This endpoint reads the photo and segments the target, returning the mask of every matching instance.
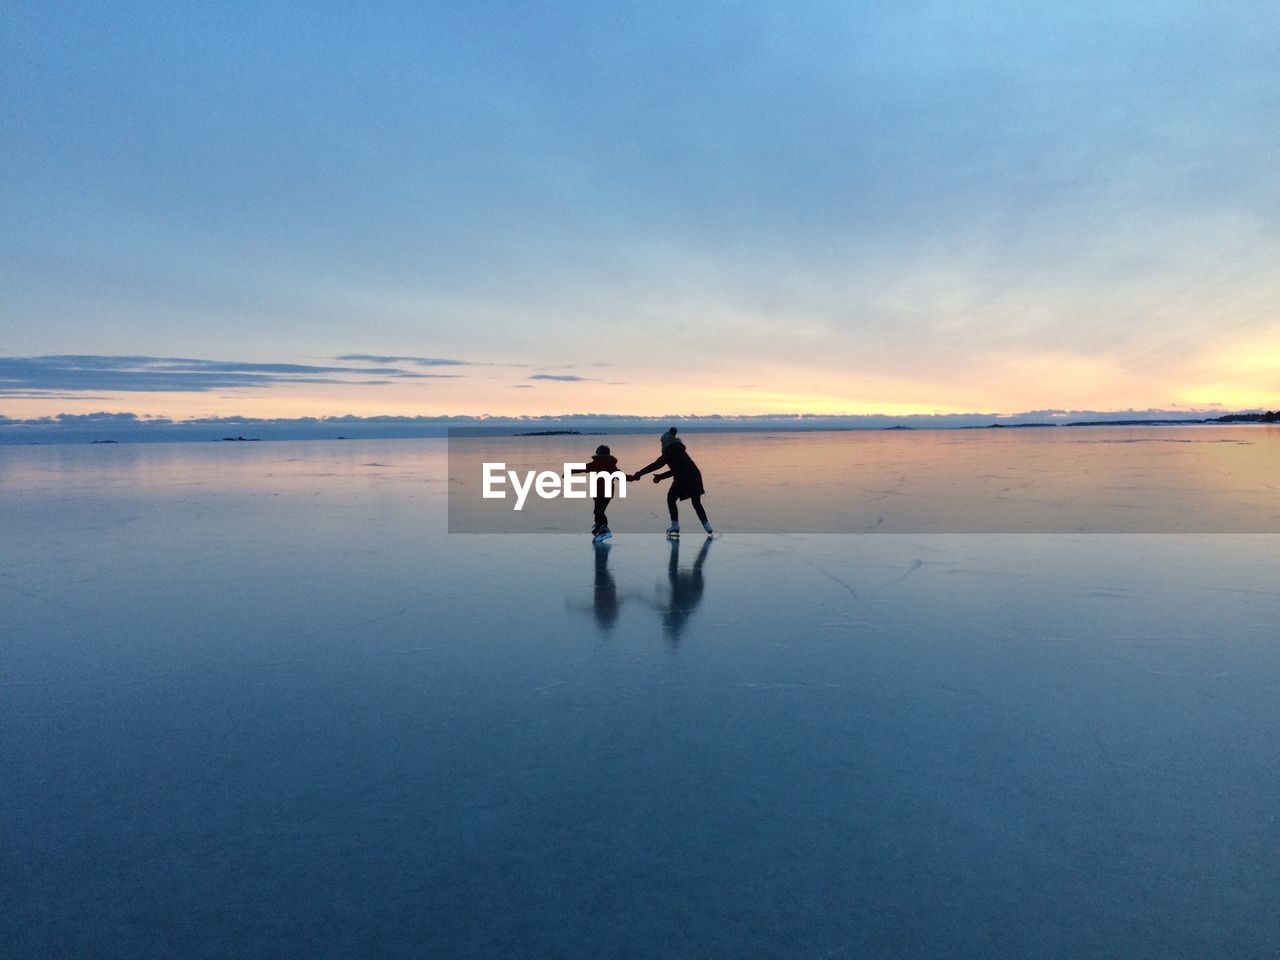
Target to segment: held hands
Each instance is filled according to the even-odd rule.
[[[626,474],[625,477],[627,481],[633,483],[639,481],[641,474]],[[653,474],[652,480],[655,484],[660,483],[663,478],[664,480],[664,475]]]

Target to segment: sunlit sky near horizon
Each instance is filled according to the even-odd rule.
[[[1266,3],[759,3],[47,4],[0,1],[0,246],[0,414],[17,417],[105,410],[167,415],[823,413],[1252,408],[1280,405],[1280,21]]]

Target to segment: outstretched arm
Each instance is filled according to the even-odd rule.
[[[661,456],[651,463],[632,474],[628,478],[629,481],[633,482],[645,474],[650,473],[659,468],[666,465],[665,456]]]

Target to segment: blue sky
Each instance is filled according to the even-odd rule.
[[[0,413],[28,416],[107,409],[172,415],[398,413],[839,413],[1267,405],[1280,403],[1280,30],[1273,6],[1258,3],[960,4],[590,4],[220,5],[3,3],[0,357],[28,373],[0,381]],[[352,366],[340,374],[154,390],[156,365],[175,358],[194,364]],[[137,379],[39,379],[49,356],[82,356],[86,368],[136,369]],[[337,357],[422,357],[460,361],[451,372]],[[365,375],[354,368],[382,366],[436,377]]]

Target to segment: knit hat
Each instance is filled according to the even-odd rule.
[[[663,449],[669,446],[676,441],[677,428],[673,426],[661,435],[660,442]]]
[[[606,445],[601,445],[596,448],[595,455],[598,456],[606,456],[610,455],[610,448]]]

